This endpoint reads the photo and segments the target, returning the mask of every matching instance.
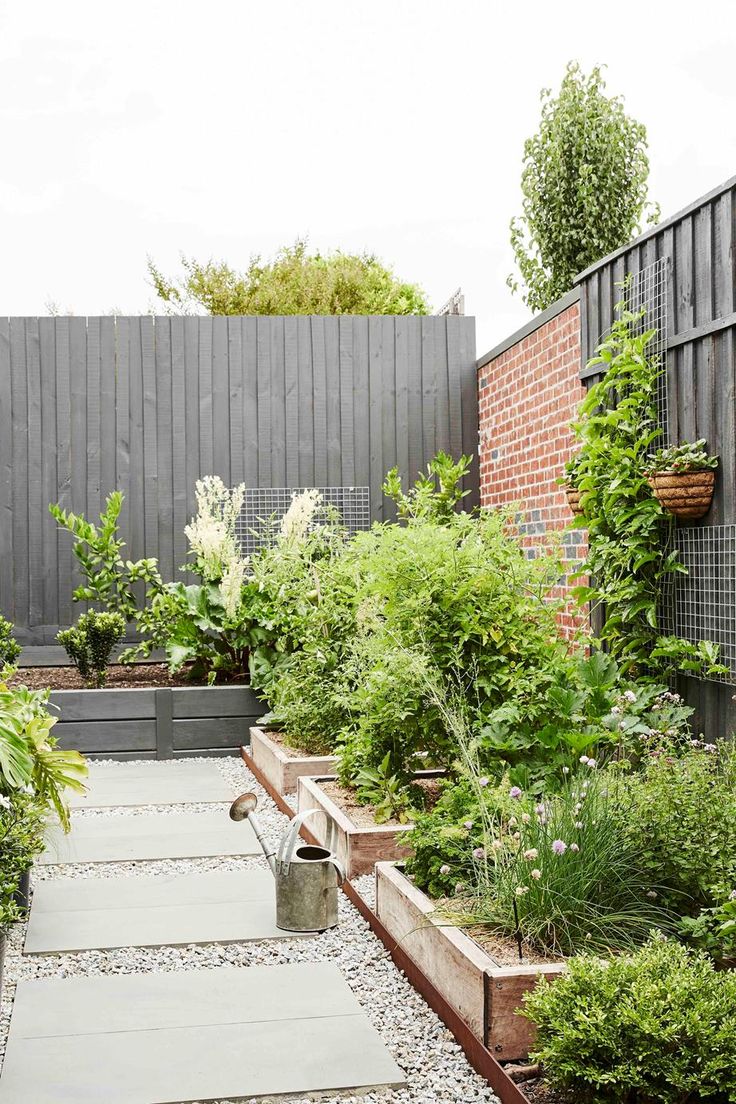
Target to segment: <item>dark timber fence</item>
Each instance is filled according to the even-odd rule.
[[[51,500],[94,518],[111,489],[120,488],[126,496],[121,526],[129,557],[156,556],[165,577],[174,578],[187,553],[183,529],[194,511],[194,483],[201,475],[218,474],[227,483],[256,487],[369,485],[374,519],[388,515],[380,490],[386,470],[397,464],[404,478],[414,476],[440,448],[456,454],[478,452],[474,319],[456,316],[434,317],[145,317],[60,318],[0,318],[0,611],[15,623],[23,644],[46,644],[77,615],[71,600],[74,575],[70,536],[58,531],[46,508]],[[468,483],[477,501],[476,468]]]
[[[710,513],[697,526],[733,526],[736,522],[736,176],[584,273],[580,276],[583,379],[592,384],[597,375],[584,366],[611,323],[615,304],[622,296],[616,285],[629,273],[636,275],[659,260],[665,261],[667,301],[666,364],[668,427],[671,444],[706,438],[709,451],[721,456],[714,500]],[[696,721],[710,733],[728,734],[736,728],[735,686],[689,679],[683,681],[683,689],[696,711]],[[736,611],[733,606],[734,568],[725,556],[720,567],[718,623],[726,633],[736,633]]]

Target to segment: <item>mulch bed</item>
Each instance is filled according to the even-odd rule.
[[[185,669],[175,675],[171,675],[166,664],[152,663],[141,663],[130,666],[113,665],[108,668],[105,689],[138,688],[153,688],[199,686],[207,685],[206,681],[189,679]],[[21,667],[9,680],[9,684],[17,686],[24,685],[31,689],[49,689],[56,690],[87,689],[86,684],[74,666]],[[244,682],[231,685],[245,685]]]
[[[407,827],[395,819],[384,821],[378,826],[375,820],[375,806],[359,803],[355,792],[341,785],[336,781],[320,781],[319,786],[335,804],[343,810],[356,827],[363,828],[374,828],[378,827],[389,828]],[[422,778],[415,781],[415,785],[424,791],[427,802],[427,806],[431,808],[439,796],[439,784],[441,780],[436,778]]]
[[[543,1077],[531,1079],[527,1081],[517,1082],[517,1086],[524,1094],[531,1104],[574,1104],[569,1096],[563,1096],[553,1090]]]

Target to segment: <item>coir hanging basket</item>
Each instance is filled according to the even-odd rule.
[[[715,473],[712,469],[682,472],[666,471],[654,473],[647,477],[655,496],[665,510],[678,518],[697,519],[703,517],[708,511],[712,502],[715,480]]]

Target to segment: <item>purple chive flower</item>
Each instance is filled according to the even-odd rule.
[[[440,874],[444,876],[445,875],[449,874],[451,869],[449,865],[443,864],[440,868]]]
[[[570,850],[575,853],[579,852],[580,849],[578,844],[573,842],[570,846]]]
[[[483,776],[478,779],[480,787],[485,787],[489,785],[489,780],[487,776]]]
[[[521,798],[522,794],[521,788],[517,786],[513,786],[508,793],[510,797],[517,800]]]
[[[463,826],[468,830],[472,829],[473,825],[473,821],[472,820],[468,820],[464,822]]]
[[[478,860],[485,858],[485,849],[481,847],[478,847],[473,850],[473,857]]]
[[[567,849],[567,844],[562,840],[558,839],[553,841],[551,846],[554,853],[558,855],[561,855],[565,853]]]

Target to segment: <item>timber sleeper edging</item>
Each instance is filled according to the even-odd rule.
[[[51,711],[58,719],[53,731],[62,748],[73,748],[89,756],[118,759],[165,759],[206,754],[236,754],[248,737],[249,729],[263,710],[263,706],[249,686],[200,686],[196,687],[154,687],[69,690],[52,691],[50,698]]]

